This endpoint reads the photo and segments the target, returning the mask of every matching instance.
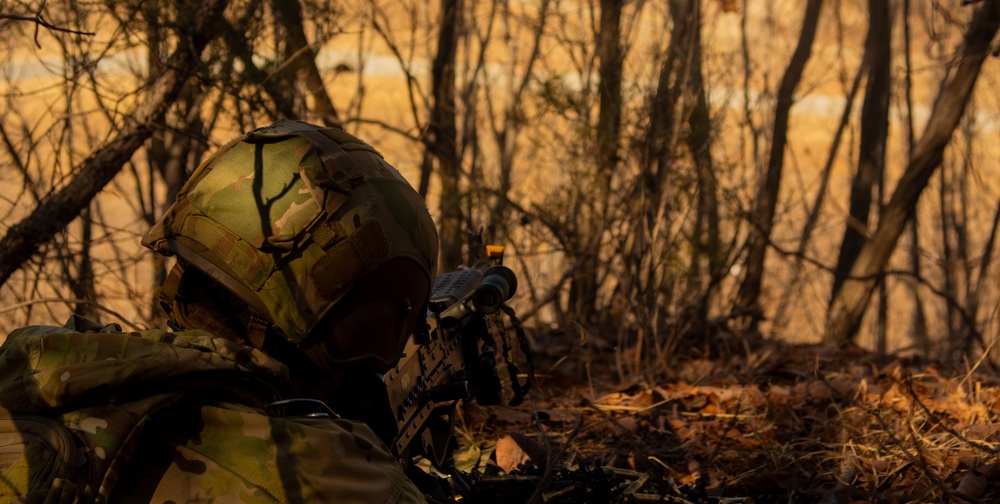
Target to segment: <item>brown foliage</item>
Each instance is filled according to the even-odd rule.
[[[693,351],[671,357],[671,371],[655,378],[614,387],[598,380],[588,383],[562,373],[557,365],[539,375],[540,390],[531,403],[518,408],[484,409],[467,405],[463,416],[466,441],[490,448],[492,438],[503,469],[511,470],[511,457],[543,466],[548,462],[524,446],[545,445],[549,457],[565,452],[555,465],[590,460],[605,466],[651,474],[680,488],[704,488],[704,498],[740,497],[757,502],[936,502],[951,500],[986,503],[1000,497],[998,449],[1000,441],[1000,374],[982,365],[966,372],[948,373],[935,363],[879,356],[858,350],[834,351],[827,348],[760,341],[737,352],[718,351],[727,344],[714,345],[713,355]],[[497,471],[493,460],[484,458],[479,470]],[[668,486],[660,486],[661,493],[676,496]],[[535,441],[514,441],[518,435]]]

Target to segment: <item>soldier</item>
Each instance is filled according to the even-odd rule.
[[[0,482],[0,495],[55,503],[75,497],[113,502],[421,502],[425,500],[366,423],[340,418],[329,405],[339,405],[360,415],[369,409],[356,407],[363,381],[389,369],[397,360],[408,335],[423,318],[436,268],[437,234],[425,204],[408,183],[372,147],[345,132],[288,120],[252,131],[222,148],[195,171],[169,210],[144,238],[142,244],[177,261],[156,297],[176,332],[150,331],[123,334],[118,327],[89,326],[78,319],[73,329],[36,326],[14,331],[0,350],[0,413],[12,417],[0,430],[20,432],[22,459],[0,464],[7,482]],[[27,436],[38,428],[50,429],[45,434]]]

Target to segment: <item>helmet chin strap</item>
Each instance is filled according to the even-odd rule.
[[[251,309],[251,314],[247,326],[247,333],[246,338],[248,343],[252,346],[258,349],[262,349],[267,331],[270,325],[268,321]]]

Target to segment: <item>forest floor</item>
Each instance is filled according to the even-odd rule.
[[[656,378],[623,382],[608,358],[590,355],[591,365],[581,373],[580,359],[559,359],[569,351],[554,344],[536,358],[537,382],[528,401],[516,407],[464,405],[456,423],[460,442],[455,465],[475,475],[479,498],[464,499],[470,502],[815,502],[819,503],[1000,502],[1000,374],[985,362],[968,364],[965,371],[947,372],[937,363],[866,353],[747,339],[729,334],[679,348]],[[492,475],[517,475],[512,479],[492,479]]]

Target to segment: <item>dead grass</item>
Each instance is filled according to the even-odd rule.
[[[716,352],[712,355],[689,351],[672,356],[670,370],[653,379],[617,385],[596,379],[590,383],[553,369],[542,372],[532,403],[516,408],[465,407],[461,430],[466,446],[476,443],[481,453],[499,452],[478,465],[485,473],[502,471],[496,460],[511,460],[508,446],[495,443],[511,433],[522,433],[544,449],[548,457],[563,452],[556,464],[591,462],[653,477],[643,490],[676,499],[667,502],[721,502],[730,499],[745,502],[994,502],[1000,497],[998,443],[1000,439],[1000,381],[996,372],[983,364],[968,370],[947,372],[934,363],[879,356],[859,351],[837,352],[820,347],[758,341],[740,353]],[[545,466],[537,455],[514,460]]]

